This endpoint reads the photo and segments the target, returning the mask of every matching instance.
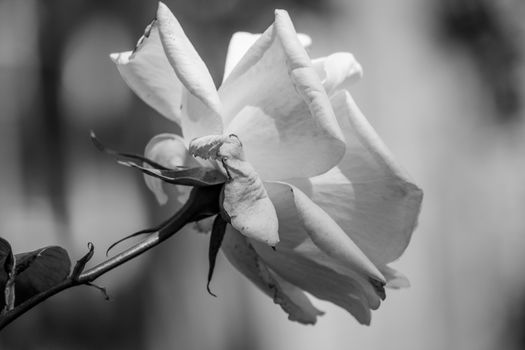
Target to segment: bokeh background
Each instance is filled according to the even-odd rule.
[[[211,71],[216,83],[221,81],[228,40],[234,31],[262,32],[273,21],[273,8],[287,8],[298,30],[312,36],[311,57],[319,57],[338,51],[352,51],[364,67],[364,78],[351,91],[364,113],[425,194],[420,222],[406,253],[395,265],[411,279],[411,289],[390,292],[368,328],[361,326],[343,310],[318,300],[315,304],[327,312],[314,327],[290,323],[283,312],[219,256],[212,288],[219,297],[215,299],[206,292],[208,236],[187,229],[161,246],[96,281],[112,295],[108,303],[96,289],[84,287],[68,290],[38,306],[0,333],[1,350],[26,349],[273,349],[477,349],[525,349],[525,132],[524,95],[525,2],[517,0],[397,0],[260,1],[252,0],[166,0]],[[157,223],[173,213],[174,206],[159,207],[138,173],[119,166],[91,146],[88,133],[92,128],[108,146],[140,154],[148,140],[159,132],[177,132],[177,128],[140,101],[124,84],[107,54],[132,49],[156,11],[156,1],[92,0],[0,0],[0,235],[9,240],[17,253],[56,243],[67,248],[75,261],[87,251],[87,242],[92,241],[97,249],[93,262],[102,261],[106,246],[124,235]]]

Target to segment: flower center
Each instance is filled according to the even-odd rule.
[[[224,169],[223,169],[230,180],[237,175],[239,171],[238,166],[238,162],[245,163],[245,157],[241,141],[234,133],[229,135],[210,135],[197,138],[191,141],[189,147],[189,152],[195,157],[220,161]]]
[[[244,235],[272,246],[276,245],[279,240],[278,231],[278,221],[275,209],[258,174],[250,163],[246,161],[241,141],[236,135],[209,135],[191,140],[188,151],[194,156],[219,161],[228,179],[224,185],[221,195],[221,212],[227,222]]]

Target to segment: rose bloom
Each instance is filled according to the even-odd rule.
[[[154,137],[146,147],[145,155],[166,167],[189,166],[215,167],[227,175],[221,203],[229,222],[221,249],[232,264],[288,313],[289,319],[311,325],[323,312],[314,307],[305,292],[344,308],[363,324],[370,324],[372,310],[378,308],[385,295],[385,287],[398,288],[408,286],[408,279],[387,265],[401,256],[409,243],[420,210],[422,191],[409,180],[343,86],[361,77],[361,67],[350,53],[339,53],[311,61],[304,47],[311,43],[307,36],[297,34],[286,11],[276,9],[274,23],[261,35],[236,32],[230,43],[226,61],[224,81],[217,91],[207,68],[174,16],[164,4],[159,3],[156,19],[150,24],[134,50],[110,55],[125,81],[134,92],[155,110],[181,127],[182,135],[164,134]],[[168,200],[159,179],[147,178],[147,183],[162,205]]]

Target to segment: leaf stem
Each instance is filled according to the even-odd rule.
[[[52,296],[70,288],[81,285],[88,285],[96,279],[101,276],[152,248],[171,237],[188,223],[194,221],[219,213],[219,195],[223,184],[204,187],[194,187],[187,202],[167,223],[164,227],[150,235],[145,240],[126,250],[79,274],[76,268],[72,270],[78,273],[73,273],[68,278],[51,288],[32,297],[4,314],[0,318],[0,330],[1,330],[22,315]],[[78,262],[84,264],[88,261],[81,261],[82,259]]]

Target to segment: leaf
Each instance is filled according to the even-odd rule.
[[[12,266],[14,257],[13,258],[12,249],[8,241],[0,237],[0,287],[4,288],[3,287],[8,278],[8,275],[11,270],[10,264]]]
[[[71,262],[66,250],[58,246],[45,247],[31,252],[16,254],[16,268],[19,273],[16,277],[16,305],[17,305],[37,294],[53,287],[67,278],[70,272],[71,266]]]
[[[209,253],[208,252],[209,262],[209,266],[207,286],[207,290],[211,295],[216,296],[210,289],[210,283],[212,279],[215,266],[216,260],[217,255],[222,243],[227,225],[227,223],[220,214],[216,216],[214,221],[210,238]]]
[[[12,309],[15,303],[15,281],[16,271],[15,264],[16,260],[12,253],[12,249],[8,241],[0,237],[0,290],[3,291],[4,298],[0,298],[0,307],[3,313]]]
[[[224,175],[218,170],[214,168],[208,168],[198,167],[180,170],[162,169],[155,169],[147,168],[133,162],[124,162],[120,161],[119,163],[123,165],[139,169],[144,173],[151,176],[156,177],[168,183],[180,185],[192,186],[199,187],[216,185],[221,184],[226,182],[226,176]]]

